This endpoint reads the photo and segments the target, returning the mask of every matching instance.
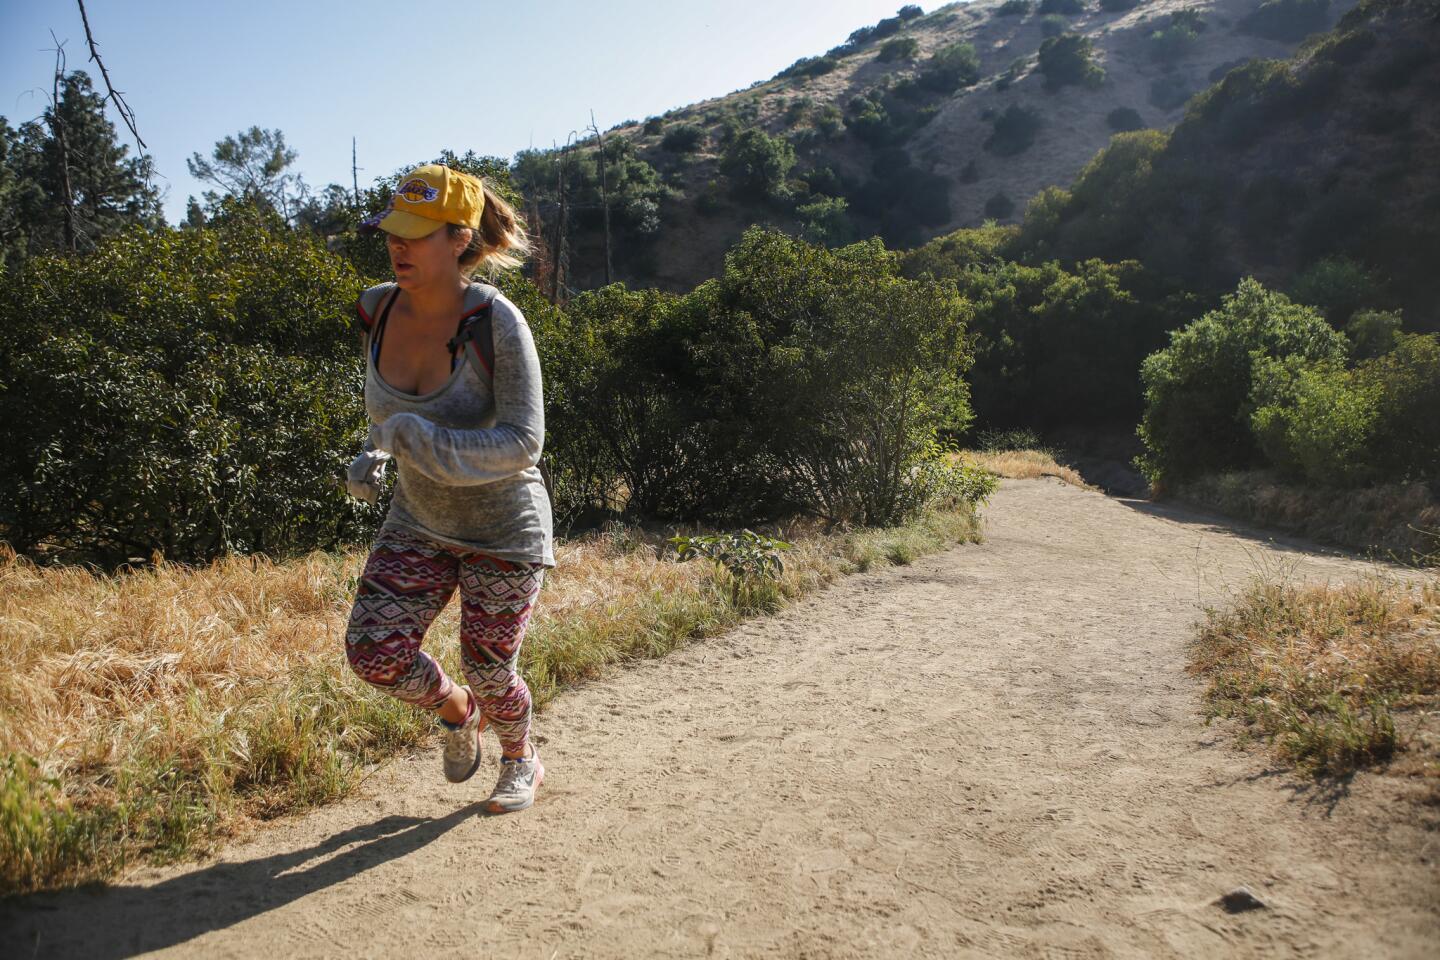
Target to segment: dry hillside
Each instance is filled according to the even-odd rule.
[[[1018,220],[1027,200],[1046,185],[1067,185],[1115,132],[1106,117],[1117,108],[1134,108],[1145,126],[1170,129],[1183,115],[1183,95],[1204,89],[1231,67],[1250,58],[1282,58],[1292,55],[1299,43],[1266,39],[1239,31],[1239,23],[1261,0],[1144,0],[1128,11],[1106,13],[1095,0],[1086,0],[1081,13],[1062,17],[1066,30],[1089,38],[1105,75],[1099,86],[1072,85],[1049,91],[1035,61],[1045,33],[1039,2],[1023,15],[1001,15],[1001,0],[979,0],[943,6],[907,23],[896,36],[915,38],[918,56],[882,63],[883,38],[831,51],[835,69],[818,76],[777,77],[727,95],[678,108],[646,123],[630,121],[606,133],[633,139],[637,155],[658,170],[670,193],[661,210],[659,234],[649,243],[615,242],[616,279],[682,291],[718,272],[725,251],[751,222],[769,222],[798,232],[803,223],[791,205],[749,203],[732,196],[719,169],[726,121],[795,141],[798,159],[791,178],[829,166],[851,196],[876,177],[876,158],[900,148],[909,156],[909,168],[888,176],[944,179],[920,221],[898,228],[867,216],[851,202],[850,216],[856,236],[885,235],[891,245],[910,245],[986,219],[986,202],[1001,194],[1014,204],[1008,220]],[[972,44],[981,61],[979,82],[946,95],[929,94],[922,102],[931,118],[901,142],[881,147],[862,141],[847,124],[827,136],[803,132],[818,125],[827,106],[845,116],[855,97],[916,77],[933,51],[958,42]],[[994,117],[1012,105],[1036,111],[1040,126],[1031,147],[1004,157],[984,148]],[[1204,24],[1193,45],[1168,64],[1152,58],[1151,33],[1170,24],[1172,13],[1195,10]],[[572,286],[585,289],[603,283],[601,235],[593,227],[571,235]],[[703,128],[707,135],[698,151],[685,156],[661,148],[664,132],[686,122]],[[1171,105],[1157,107],[1151,87],[1157,80],[1172,85]],[[1335,0],[1328,11],[1330,25],[1353,5],[1352,0]]]

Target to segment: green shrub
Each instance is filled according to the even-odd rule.
[[[1058,37],[1069,29],[1069,23],[1063,15],[1051,14],[1040,18],[1042,36],[1046,38]]]
[[[665,119],[657,116],[653,116],[646,119],[643,126],[642,131],[645,135],[652,135],[657,134],[665,127]]]
[[[661,141],[661,146],[665,151],[681,154],[692,153],[699,149],[705,138],[705,131],[698,125],[691,123],[684,123],[673,126],[667,130]]]
[[[709,419],[725,427],[724,457],[710,465],[735,464],[749,482],[778,490],[784,500],[823,518],[868,523],[889,523],[920,507],[914,489],[940,433],[964,430],[971,418],[963,374],[970,362],[965,331],[970,310],[951,282],[902,279],[896,258],[874,238],[832,251],[753,226],[727,255],[723,274],[688,297],[688,342],[708,345],[695,379],[712,385],[705,395]]]
[[[986,217],[997,219],[1005,219],[1010,217],[1015,208],[1015,202],[1003,192],[998,192],[985,200],[984,211]]]
[[[821,195],[809,203],[797,207],[797,213],[803,221],[802,236],[807,242],[832,247],[843,245],[853,240],[853,231],[847,212],[848,204],[845,199]]]
[[[817,57],[803,57],[776,75],[776,79],[800,77],[805,78],[823,75],[833,71],[838,65],[838,61],[834,57],[828,55]]]
[[[1093,44],[1089,37],[1070,33],[1044,39],[1039,50],[1039,68],[1046,78],[1046,88],[1053,90],[1069,84],[1082,84],[1092,87],[1098,86],[1104,80],[1104,69],[1094,62]]]
[[[926,62],[919,75],[918,79],[922,86],[941,93],[949,94],[960,88],[974,85],[980,77],[980,60],[973,46],[965,41],[949,44],[936,50]]]
[[[832,104],[826,104],[816,116],[814,122],[817,130],[828,138],[833,138],[844,129],[843,114],[839,108]]]
[[[1265,359],[1311,361],[1342,360],[1348,349],[1343,335],[1332,329],[1318,313],[1246,277],[1221,305],[1170,336],[1170,345],[1146,358],[1140,370],[1145,389],[1145,409],[1139,432],[1147,451],[1138,461],[1150,482],[1163,487],[1210,472],[1256,466],[1260,454],[1250,428],[1255,402],[1252,392],[1255,370]]]
[[[1292,280],[1288,293],[1292,300],[1316,307],[1334,327],[1343,327],[1351,314],[1364,305],[1374,305],[1381,293],[1377,278],[1361,264],[1347,257],[1338,256],[1325,258],[1311,265]]]
[[[1008,89],[1017,80],[1021,77],[1030,64],[1030,57],[1017,57],[1011,61],[1006,70],[996,81],[995,88],[1001,90]]]
[[[1029,14],[1034,5],[1033,0],[1006,0],[996,10],[996,16],[1024,16]]]
[[[948,178],[933,172],[914,168],[907,152],[899,147],[878,151],[872,166],[872,178],[853,190],[849,198],[855,211],[877,221],[885,241],[894,246],[908,247],[922,242],[922,229],[947,223],[951,217],[949,194],[951,184]]]
[[[922,17],[924,14],[923,8],[918,5],[912,4],[907,4],[898,9],[896,15],[900,20],[905,22]]]
[[[1128,107],[1121,107],[1111,110],[1107,115],[1107,122],[1111,129],[1122,132],[1143,129],[1145,125],[1143,119],[1136,109]]]
[[[1012,104],[992,120],[992,133],[983,144],[986,149],[1001,156],[1010,156],[1020,153],[1029,148],[1042,124],[1038,112],[1033,109]]]
[[[1165,27],[1151,32],[1147,39],[1147,48],[1150,59],[1157,62],[1170,64],[1191,52],[1198,41],[1198,31],[1190,24],[1183,22],[1174,22],[1172,16],[1172,23]]]
[[[788,141],[779,137],[771,137],[761,130],[752,128],[738,134],[727,148],[719,163],[719,170],[728,177],[742,196],[761,200],[782,199],[786,195],[785,182],[796,161],[794,149]]]
[[[0,469],[0,529],[18,551],[111,565],[158,550],[170,559],[196,563],[232,551],[286,555],[358,540],[372,532],[378,512],[346,496],[343,470],[363,442],[362,373],[353,325],[353,304],[365,282],[315,238],[288,230],[277,216],[228,200],[205,230],[126,231],[84,257],[34,256],[0,290],[0,417],[6,425],[8,452]]]
[[[1083,0],[1040,0],[1039,9],[1040,14],[1055,14],[1073,16],[1083,13],[1085,9]]]
[[[1251,13],[1242,19],[1237,26],[1238,31],[1281,41],[1297,41],[1312,33],[1326,29],[1330,0],[1266,0]]]
[[[920,48],[919,41],[913,37],[898,37],[887,40],[882,46],[875,59],[881,62],[908,61],[913,60],[918,56]]]
[[[1307,363],[1292,357],[1289,362],[1267,361],[1258,367],[1255,386],[1256,408],[1252,421],[1257,442],[1273,464],[1289,477],[1320,486],[1356,487],[1375,482],[1397,482],[1440,479],[1440,336],[1394,333],[1393,348],[1347,369],[1342,359],[1329,359]]]

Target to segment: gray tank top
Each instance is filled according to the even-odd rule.
[[[447,381],[431,392],[417,396],[395,389],[380,377],[371,343],[379,319],[366,337],[365,406],[380,448],[392,453],[397,471],[395,490],[382,528],[402,528],[444,543],[508,560],[554,567],[552,509],[539,468],[535,465],[543,448],[544,416],[540,367],[531,332],[520,309],[501,294],[491,304],[495,349],[494,392],[472,349],[464,348]],[[367,317],[390,302],[396,285],[389,283],[368,289],[360,300]]]

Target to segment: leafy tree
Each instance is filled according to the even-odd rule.
[[[1094,62],[1094,52],[1093,43],[1089,37],[1071,33],[1065,33],[1042,41],[1038,57],[1040,70],[1046,77],[1046,88],[1052,90],[1071,84],[1082,84],[1092,87],[1098,86],[1105,77],[1104,69]]]
[[[1143,119],[1136,109],[1128,107],[1119,107],[1107,113],[1107,122],[1111,129],[1122,132],[1126,132],[1145,128]]]
[[[980,60],[974,48],[970,43],[956,42],[937,49],[926,62],[919,75],[919,82],[929,89],[948,94],[960,88],[974,85],[980,77]]]
[[[94,252],[76,257],[52,254],[30,257],[0,290],[0,416],[5,425],[9,455],[0,463],[0,525],[18,551],[38,550],[50,558],[115,563],[161,551],[169,559],[197,562],[231,551],[286,554],[358,540],[372,531],[379,514],[345,495],[342,470],[363,439],[360,363],[355,353],[352,304],[364,283],[344,261],[326,252],[315,237],[283,228],[273,213],[225,199],[206,229],[149,231],[137,226],[105,239]]]
[[[94,92],[87,73],[75,70],[61,77],[59,102],[48,106],[40,120],[25,122],[15,131],[0,117],[0,261],[10,267],[31,254],[65,249],[65,179],[69,181],[76,249],[83,252],[134,224],[156,229],[164,225],[158,192],[146,182],[154,169],[150,157],[127,158],[129,147],[117,141],[115,129],[104,114],[104,99]],[[66,149],[62,152],[54,133],[57,122],[64,131]]]
[[[785,182],[796,161],[794,149],[786,139],[767,135],[763,130],[751,128],[738,135],[724,153],[719,164],[720,171],[728,177],[739,193],[750,198],[769,200],[783,199],[787,194]]]
[[[1318,313],[1246,277],[1221,305],[1172,335],[1169,346],[1147,357],[1141,368],[1146,405],[1139,433],[1147,449],[1139,464],[1153,484],[1167,486],[1209,472],[1256,466],[1261,455],[1250,426],[1257,402],[1253,390],[1257,368],[1268,359],[1301,361],[1344,360],[1349,344]]]
[[[1012,104],[992,120],[992,132],[983,145],[986,149],[1001,156],[1012,156],[1029,148],[1042,124],[1037,110]]]
[[[276,211],[287,222],[291,222],[300,204],[302,188],[299,176],[287,170],[299,155],[287,148],[281,131],[253,127],[217,142],[208,161],[196,152],[186,162],[192,177],[219,187],[221,191],[206,190],[203,197],[212,208],[217,206],[221,197],[232,196]]]
[[[883,44],[876,58],[879,62],[909,61],[915,59],[919,52],[919,41],[913,37],[897,37],[888,40]]]
[[[901,7],[897,12],[897,16],[903,21],[908,21],[922,17],[924,14],[923,9],[918,5],[910,4]]]
[[[854,232],[847,213],[848,204],[845,199],[820,195],[807,204],[797,207],[797,214],[802,218],[803,224],[802,236],[807,242],[831,247],[840,246],[852,241]]]

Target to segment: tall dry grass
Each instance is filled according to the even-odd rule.
[[[1017,479],[1026,479],[1050,476],[1083,489],[1092,490],[1098,489],[1086,483],[1078,472],[1072,468],[1058,463],[1049,451],[1038,449],[999,449],[995,450],[966,450],[961,454],[964,460],[1003,477]]]
[[[344,655],[344,631],[365,552],[359,549],[276,564],[264,558],[228,558],[198,569],[169,563],[111,575],[75,567],[37,567],[10,551],[0,552],[0,656],[9,667],[0,683],[0,887],[12,892],[107,878],[137,858],[163,860],[191,855],[261,819],[343,797],[380,759],[433,735],[431,718],[370,688],[350,673]],[[969,508],[927,514],[904,527],[830,534],[799,525],[763,531],[793,542],[782,579],[732,594],[721,572],[701,560],[679,563],[660,557],[667,536],[699,530],[620,527],[560,545],[522,650],[521,665],[539,711],[562,689],[628,659],[657,656],[758,613],[768,612],[848,572],[894,563],[979,537],[975,511]],[[451,672],[457,672],[458,603],[452,599],[427,636],[427,646]]]
[[[1209,716],[1235,717],[1246,723],[1246,731],[1272,742],[1282,757],[1313,773],[1338,775],[1406,753],[1400,772],[1440,777],[1440,581],[1413,585],[1375,576],[1338,586],[1300,586],[1279,577],[1259,577],[1226,609],[1211,609],[1192,650],[1191,672],[1206,676]]]

